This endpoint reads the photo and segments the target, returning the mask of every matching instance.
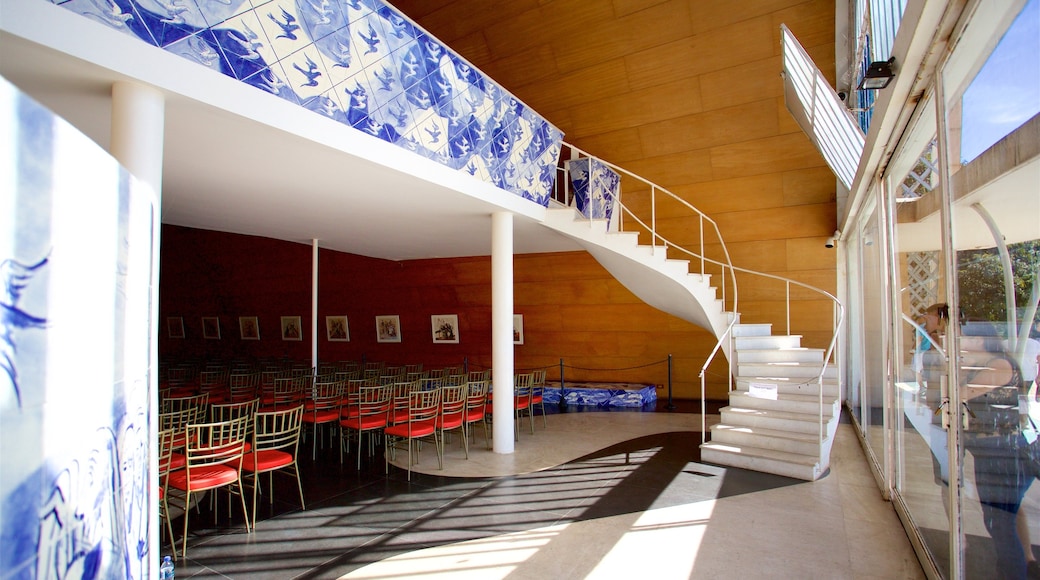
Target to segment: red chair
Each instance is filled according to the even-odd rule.
[[[291,409],[305,402],[306,398],[310,395],[313,382],[311,375],[300,375],[276,379],[273,390],[267,399],[261,399],[260,410],[266,412],[270,411]]]
[[[447,435],[452,431],[459,430],[462,434],[462,441],[467,459],[469,458],[468,449],[468,438],[466,434],[465,424],[467,412],[467,406],[468,384],[441,386],[441,405],[436,424],[437,435],[441,448],[440,455],[443,456],[443,450]]]
[[[383,430],[387,425],[391,402],[391,390],[389,385],[366,385],[359,388],[357,402],[348,402],[348,408],[344,411],[347,417],[340,420],[341,434],[340,460],[342,464],[343,451],[349,444],[350,434],[356,433],[358,440],[358,469],[361,469],[361,451],[363,435],[367,433],[373,434]]]
[[[312,459],[316,459],[316,451],[320,427],[338,423],[341,417],[341,409],[346,389],[345,381],[334,380],[330,382],[316,382],[311,395],[306,401],[304,405],[305,412],[302,419],[304,423],[309,425],[313,437],[312,446]]]
[[[441,389],[413,390],[409,396],[409,416],[406,422],[396,424],[385,429],[386,474],[389,472],[389,463],[391,455],[398,449],[407,449],[407,472],[409,481],[413,455],[413,441],[432,436],[438,459],[440,469],[443,469],[443,459],[440,446],[437,440],[437,424],[440,411]],[[402,441],[407,441],[407,447],[399,447]]]
[[[297,461],[298,446],[305,406],[301,404],[294,408],[267,412],[256,412],[251,452],[245,454],[242,464],[242,470],[252,474],[253,498],[253,528],[256,524],[256,498],[258,493],[260,474],[269,473],[270,502],[273,506],[273,475],[275,471],[285,470],[295,477],[299,493],[301,509],[306,510]]]
[[[248,419],[244,417],[222,422],[191,424],[187,426],[186,449],[186,464],[184,470],[172,471],[167,476],[168,486],[183,492],[184,534],[182,541],[182,556],[186,556],[187,534],[192,494],[225,488],[231,493],[239,495],[247,533],[251,528],[243,493],[241,475]],[[173,495],[166,495],[167,502]]]
[[[533,374],[531,389],[531,410],[532,415],[536,407],[539,411],[543,420],[543,427],[547,427],[544,405],[544,390],[546,386],[546,369],[533,370]]]
[[[391,393],[392,402],[391,412],[388,424],[393,425],[406,422],[409,416],[409,409],[410,393],[414,390],[421,390],[421,381],[417,379],[416,380],[396,382],[391,385]]]
[[[159,430],[159,487],[158,491],[159,507],[159,514],[161,521],[165,521],[166,525],[164,533],[168,533],[174,560],[177,560],[175,542],[167,499],[168,491],[168,475],[171,471],[184,468],[184,456],[180,455],[182,459],[175,468],[173,460],[173,444],[176,433],[174,429]]]
[[[484,380],[472,381],[468,383],[468,391],[466,401],[466,411],[464,416],[465,436],[468,442],[471,435],[471,426],[477,423],[482,424],[484,432],[486,446],[490,451],[491,447],[489,437],[486,413],[488,398],[488,381]]]
[[[519,425],[521,416],[525,413],[529,416],[530,421],[531,433],[534,434],[534,425],[532,409],[532,387],[533,377],[532,373],[522,373],[514,375],[514,410],[515,416],[514,425],[516,433],[516,440],[519,440]]]
[[[233,373],[229,375],[229,394],[230,402],[238,402],[251,400],[259,396],[258,389],[261,375],[257,372],[245,372],[243,373]]]

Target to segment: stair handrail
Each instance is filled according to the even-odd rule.
[[[732,340],[731,333],[738,320],[738,316],[733,315],[726,329],[719,337],[713,349],[702,366],[699,375],[701,390],[701,434],[702,444],[706,442],[707,431],[706,420],[706,384],[705,377],[707,369],[717,354],[720,350],[724,340],[729,337],[731,342],[728,351],[732,354]],[[728,387],[731,392],[733,383],[732,378],[732,372],[728,372],[728,376],[729,382]],[[732,371],[732,363],[729,361],[729,367]]]
[[[640,182],[650,187],[651,216],[649,225],[622,202],[620,194],[616,195],[612,192],[608,192],[614,203],[615,209],[620,209],[617,231],[623,231],[623,216],[627,215],[651,234],[651,250],[656,253],[657,245],[662,245],[665,249],[672,248],[687,254],[700,261],[700,274],[705,275],[705,262],[721,266],[723,271],[723,281],[721,285],[722,301],[725,306],[726,298],[725,272],[728,266],[730,270],[732,293],[732,311],[737,312],[738,298],[735,274],[727,247],[716,222],[684,199],[664,188],[630,171],[587,152],[564,141],[563,146],[578,154],[578,158],[572,158],[567,161],[585,158],[592,159],[616,171]],[[700,236],[699,243],[701,252],[697,253],[671,242],[657,231],[656,205],[658,191],[694,212],[701,220],[699,231]],[[704,221],[710,224],[720,245],[725,262],[720,262],[705,256],[704,247]],[[563,184],[569,184],[565,168],[558,168],[560,173],[564,175]],[[597,220],[589,216],[590,227]]]
[[[700,275],[705,274],[705,263],[720,267],[722,271],[722,303],[725,310],[726,298],[726,273],[728,269],[732,292],[732,318],[727,328],[719,337],[715,346],[701,370],[702,439],[704,435],[703,417],[704,413],[705,389],[704,373],[707,367],[717,354],[726,337],[730,335],[738,317],[738,296],[736,280],[736,272],[774,279],[785,283],[785,299],[786,333],[791,334],[791,311],[790,288],[793,284],[825,297],[832,302],[832,334],[817,376],[819,425],[818,441],[822,458],[824,436],[823,431],[823,383],[827,368],[833,355],[844,318],[844,307],[836,296],[825,290],[793,279],[739,267],[733,265],[726,245],[715,221],[681,197],[658,185],[617,165],[604,160],[564,141],[563,146],[579,155],[569,160],[589,158],[649,186],[651,218],[649,225],[622,202],[620,193],[605,192],[613,198],[615,211],[619,209],[617,231],[623,231],[623,215],[628,215],[651,234],[651,250],[655,252],[659,241],[666,251],[671,247],[700,261]],[[667,239],[657,231],[656,204],[656,195],[659,191],[696,213],[701,221],[699,232],[700,253],[694,252]],[[704,221],[710,223],[721,247],[725,263],[708,257],[704,253]],[[733,389],[732,347],[728,353],[727,360],[729,368],[729,389]],[[558,170],[564,175],[565,193],[564,205],[568,205],[567,193],[569,188],[566,168],[561,166]],[[590,227],[597,219],[589,214]],[[840,382],[840,359],[836,359],[835,364],[839,370]],[[612,226],[609,222],[605,225],[609,230]]]

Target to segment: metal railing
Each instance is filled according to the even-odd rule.
[[[692,263],[698,263],[701,276],[717,270],[720,274],[720,288],[724,312],[728,304],[732,315],[727,327],[718,334],[717,342],[700,370],[702,413],[702,442],[706,436],[704,421],[706,392],[705,375],[708,367],[723,348],[726,340],[730,341],[725,350],[728,363],[728,391],[733,391],[733,328],[739,322],[736,274],[740,273],[779,281],[784,284],[785,332],[791,334],[791,285],[804,288],[829,300],[833,304],[831,337],[823,358],[820,370],[815,379],[819,387],[818,392],[821,456],[824,437],[823,430],[823,383],[826,370],[834,356],[839,331],[844,320],[844,307],[833,294],[811,285],[779,276],[738,267],[732,264],[728,250],[715,221],[688,202],[666,189],[625,169],[594,156],[572,145],[563,143],[563,153],[571,152],[570,160],[589,158],[618,173],[623,184],[627,178],[645,186],[649,191],[648,208],[649,218],[639,217],[633,208],[623,202],[620,186],[617,193],[607,191],[603,193],[612,197],[614,214],[606,225],[608,231],[644,231],[650,234],[652,252],[660,248],[690,257]],[[699,218],[699,235],[697,252],[671,241],[660,232],[658,217],[658,203],[662,199],[678,203]],[[565,206],[570,206],[573,202],[569,176],[565,165],[558,168],[557,188],[552,199]],[[717,259],[707,256],[705,236],[706,225],[715,238],[708,241],[718,244]],[[604,223],[604,219],[587,217],[590,227]],[[637,229],[625,230],[626,219],[637,224]]]

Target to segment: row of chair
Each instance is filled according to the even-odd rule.
[[[260,490],[260,474],[269,473],[270,500],[273,504],[273,474],[280,471],[295,478],[302,510],[306,509],[296,458],[305,409],[303,402],[291,408],[261,410],[259,398],[241,402],[207,405],[206,394],[178,399],[167,399],[162,402],[159,437],[160,515],[165,519],[176,557],[170,507],[179,507],[184,513],[182,552],[185,557],[190,509],[194,497],[197,503],[199,494],[224,490],[239,497],[247,532],[255,526],[258,494]],[[243,472],[251,475],[252,499],[252,521],[245,503]]]
[[[370,449],[381,435],[384,441],[387,470],[389,463],[403,444],[408,453],[407,470],[409,479],[413,459],[417,459],[413,451],[413,443],[430,437],[437,451],[439,467],[443,469],[443,447],[446,436],[453,431],[461,432],[463,445],[468,459],[472,424],[484,423],[485,442],[490,442],[485,421],[488,382],[483,380],[457,384],[439,384],[415,380],[392,383],[373,382],[349,385],[340,413],[339,425],[341,432],[340,457],[357,439],[358,467],[360,469],[364,435],[369,435]]]
[[[169,485],[181,492],[178,498],[186,512],[193,493],[224,487],[241,497],[245,513],[241,471],[253,474],[253,524],[256,516],[257,474],[288,468],[297,480],[301,505],[305,504],[295,460],[303,424],[311,425],[312,458],[316,458],[317,446],[325,426],[339,427],[340,455],[357,439],[358,465],[360,469],[363,435],[377,433],[384,438],[387,467],[398,449],[408,451],[408,479],[419,446],[412,443],[431,437],[437,450],[439,466],[443,469],[443,444],[450,431],[460,430],[467,459],[473,424],[482,423],[486,446],[490,449],[487,407],[492,397],[486,372],[469,375],[443,374],[441,379],[420,379],[389,383],[386,377],[342,380],[330,377],[316,381],[305,374],[275,378],[273,390],[258,389],[255,372],[240,381],[230,376],[231,395],[210,403],[210,390],[173,398],[168,391],[161,400],[160,427],[162,432],[161,467],[163,474],[163,512],[168,515]],[[515,435],[518,439],[520,418],[527,413],[533,434],[535,408],[541,411],[546,426],[544,405],[540,387],[544,384],[544,371],[516,375],[514,386]],[[241,452],[231,442],[242,439]],[[184,532],[186,553],[187,516],[185,512]],[[462,381],[466,378],[482,378],[475,381]]]

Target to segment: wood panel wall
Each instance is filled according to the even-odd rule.
[[[836,285],[835,253],[823,244],[836,228],[835,177],[785,109],[781,77],[780,23],[786,23],[833,85],[835,68],[834,1],[828,0],[521,0],[491,3],[486,0],[392,0],[394,5],[564,131],[565,141],[655,182],[686,199],[716,220],[735,265],[792,278],[834,292]],[[573,326],[591,329],[579,336],[606,361],[630,358],[619,340],[593,331],[607,327],[625,332],[625,342],[681,356],[681,394],[694,397],[700,362],[713,345],[708,334],[665,315],[652,314],[629,303],[631,296],[617,291],[607,302],[613,319],[605,323],[599,310],[570,311]],[[597,295],[614,284],[606,272],[591,267],[583,254],[518,259],[518,277],[540,275],[524,270],[527,263],[551,270],[582,268],[591,276],[567,289],[585,295]],[[766,283],[742,280],[740,311],[744,321],[783,323],[782,289]],[[794,310],[805,314],[791,332],[803,334],[808,346],[826,346],[832,308],[796,290]],[[661,226],[668,238],[684,244],[697,241],[699,223],[679,212],[664,207]],[[576,340],[577,335],[553,336],[548,351]],[[724,379],[712,381],[712,398],[724,398]],[[527,307],[518,288],[517,310]]]

